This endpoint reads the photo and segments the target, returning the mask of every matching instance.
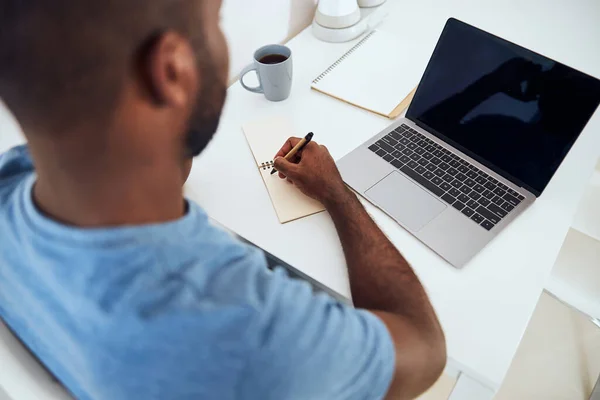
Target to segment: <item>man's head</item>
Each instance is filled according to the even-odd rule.
[[[159,151],[184,159],[198,154],[206,146],[216,129],[224,100],[228,69],[227,45],[219,26],[220,0],[52,0],[0,0],[0,96],[20,121],[30,142],[82,144],[97,152],[109,152],[117,148],[150,157]]]

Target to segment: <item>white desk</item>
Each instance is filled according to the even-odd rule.
[[[596,114],[539,200],[462,270],[454,269],[373,206],[366,206],[376,221],[413,266],[430,295],[446,333],[449,355],[455,365],[494,390],[503,380],[572,220],[577,205],[600,151],[600,115]],[[237,83],[230,88],[219,132],[205,153],[196,160],[189,183],[195,198],[211,216],[248,239],[344,295],[350,295],[344,256],[333,225],[326,212],[283,225],[279,224],[240,127],[244,122],[273,115],[286,115],[292,119],[300,135],[310,130],[315,132],[315,140],[328,146],[337,160],[391,122],[309,90],[310,81],[352,45],[319,43],[307,29],[289,43],[294,55],[294,84],[291,98],[281,103],[269,103],[261,96],[247,92]],[[396,8],[379,28],[399,35],[397,49],[381,49],[387,51],[415,49],[415,67],[422,70],[448,17],[454,16],[593,75],[600,76],[600,53],[596,44],[600,34],[600,3],[595,0],[576,1],[512,0],[496,1],[467,0],[444,1],[397,1]],[[296,255],[297,242],[310,250]]]

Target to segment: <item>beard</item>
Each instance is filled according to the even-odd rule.
[[[212,65],[198,67],[199,74],[202,78],[202,87],[198,95],[194,109],[190,118],[188,131],[185,138],[185,156],[191,158],[198,156],[208,145],[218,128],[221,113],[224,103],[226,95],[226,85],[218,79],[216,68]]]

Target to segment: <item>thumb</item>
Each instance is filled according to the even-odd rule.
[[[297,171],[298,165],[290,162],[284,158],[282,157],[277,157],[274,161],[274,166],[276,170],[284,174],[284,175],[293,179]]]

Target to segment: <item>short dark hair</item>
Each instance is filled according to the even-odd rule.
[[[166,29],[176,29],[188,35],[190,14],[189,3],[193,0],[0,0],[0,96],[24,126],[47,128],[49,124],[55,129],[68,129],[69,126],[93,119],[94,124],[106,119],[112,112],[124,80],[135,66],[135,57],[149,39]]]

